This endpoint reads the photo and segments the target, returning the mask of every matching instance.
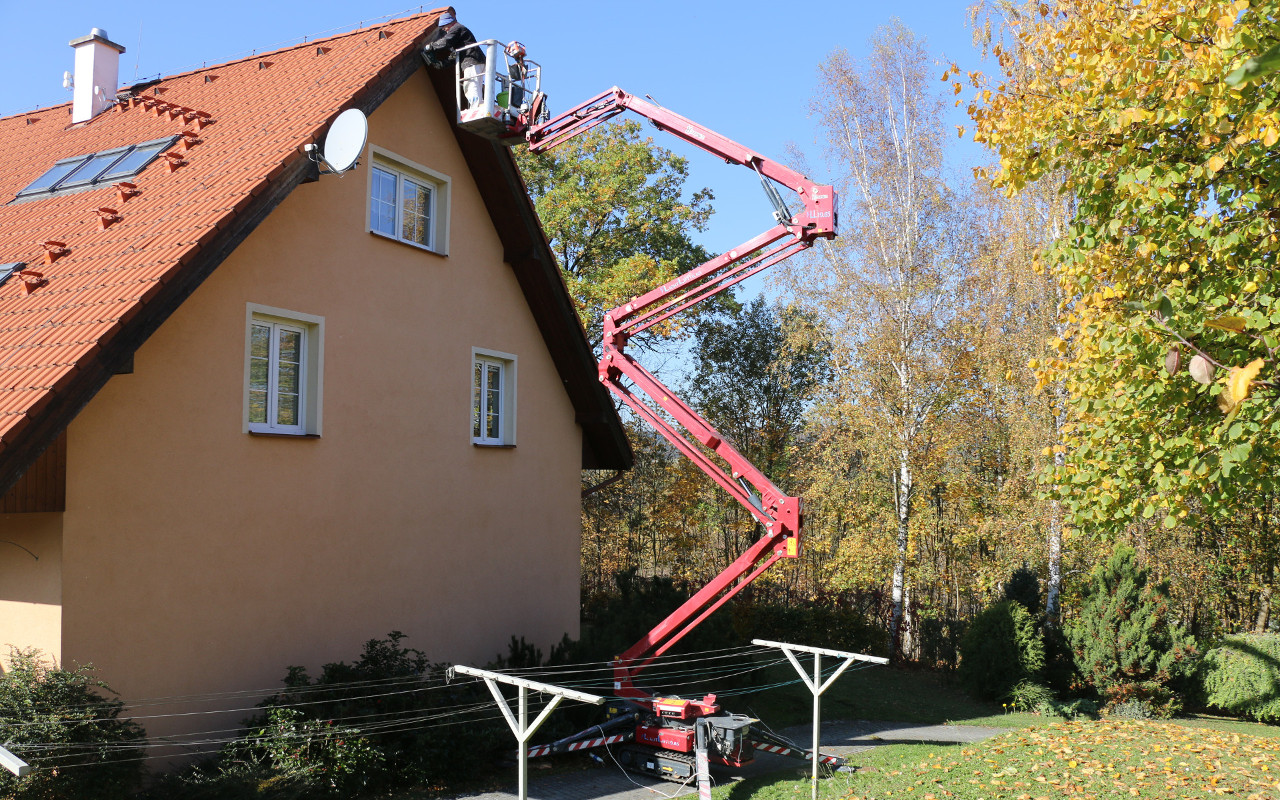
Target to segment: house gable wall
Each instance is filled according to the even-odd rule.
[[[366,233],[369,160],[345,176],[326,176],[297,188],[136,353],[133,374],[114,377],[68,429],[67,492],[62,534],[62,657],[66,663],[91,662],[126,699],[278,686],[287,665],[301,664],[316,673],[325,662],[353,659],[364,641],[399,629],[434,661],[485,662],[517,634],[546,647],[565,633],[577,635],[581,429],[480,197],[425,73],[421,69],[370,116],[370,143],[449,176],[453,184],[447,258]],[[323,434],[320,438],[266,437],[243,432],[246,305],[252,303],[324,318]],[[519,355],[519,445],[509,449],[475,447],[470,439],[471,357],[475,347]],[[154,735],[172,726],[158,721],[147,726]]]

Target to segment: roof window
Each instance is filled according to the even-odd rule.
[[[89,187],[113,182],[136,175],[179,137],[172,136],[161,139],[61,160],[17,194],[18,198],[54,193],[62,190]]]
[[[6,282],[11,275],[21,270],[26,266],[25,262],[11,262],[7,263],[0,263],[0,284]]]

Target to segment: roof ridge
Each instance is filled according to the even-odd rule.
[[[393,25],[398,25],[435,14],[438,16],[446,7],[441,7],[432,10],[390,20],[365,28],[359,28],[327,37],[314,39],[289,46],[261,52],[203,67],[160,77],[156,82],[159,83],[201,73],[213,69],[222,68],[265,57],[271,55],[275,55],[343,38],[373,31]]]
[[[261,52],[256,52],[246,56],[167,75],[152,79],[141,79],[128,86],[117,87],[117,93],[142,83],[156,85],[215,69],[223,68],[272,55],[276,55],[311,46],[373,31],[395,25],[400,25],[421,18],[442,13],[448,6],[443,6],[428,11],[388,20],[366,27],[359,27],[345,32],[301,42],[297,44]],[[57,109],[72,106],[71,101],[58,104],[41,107],[0,117],[0,124],[20,118],[40,114],[44,114]]]

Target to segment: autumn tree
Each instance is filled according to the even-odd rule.
[[[821,83],[813,101],[829,166],[842,197],[842,236],[821,248],[817,257],[789,271],[787,286],[799,302],[818,316],[832,332],[834,405],[850,410],[863,437],[857,451],[886,478],[885,490],[893,511],[893,548],[891,637],[900,643],[908,587],[908,564],[917,472],[928,457],[930,427],[952,400],[950,389],[962,348],[955,347],[953,304],[958,268],[947,227],[957,214],[943,176],[942,101],[929,55],[922,42],[897,21],[874,34],[866,62],[857,64],[844,50],[834,51],[820,67]]]
[[[711,215],[712,192],[704,188],[686,196],[687,160],[641,135],[641,126],[632,120],[619,123],[602,125],[549,152],[536,155],[521,147],[514,151],[523,176],[582,321],[593,341],[599,341],[603,313],[706,261],[711,255],[693,241],[694,233],[704,230]],[[681,323],[697,317],[696,313],[683,317]]]
[[[732,440],[737,448],[778,485],[786,485],[793,439],[802,426],[804,413],[810,400],[829,375],[827,333],[817,321],[796,306],[769,305],[762,296],[738,309],[705,320],[696,328],[686,395],[705,417]]]
[[[1274,212],[1280,200],[1280,85],[1266,74],[1243,82],[1239,68],[1280,41],[1280,20],[1269,5],[1254,9],[1247,0],[1116,4],[1061,0],[1022,20],[1007,44],[995,49],[1003,72],[994,82],[969,74],[977,93],[970,107],[978,140],[998,151],[1001,165],[989,175],[993,185],[1014,194],[1048,174],[1062,173],[1076,206],[1071,226],[1047,255],[1062,291],[1064,332],[1052,341],[1056,354],[1032,362],[1044,384],[1063,379],[1070,401],[1066,461],[1054,479],[1071,520],[1077,526],[1112,532],[1146,519],[1173,529],[1195,509],[1228,518],[1251,497],[1275,494],[1280,480],[1280,420],[1276,400],[1280,320],[1274,287],[1280,220]]]

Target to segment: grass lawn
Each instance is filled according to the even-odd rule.
[[[1177,798],[1228,795],[1256,800],[1280,797],[1280,739],[1171,723],[1106,720],[1082,722],[1060,722],[1013,731],[975,746],[898,745],[881,747],[852,757],[859,770],[820,781],[820,797],[831,799],[876,800],[883,798],[913,798],[917,800],[1032,800],[1066,798]],[[721,800],[790,800],[809,797],[810,781],[788,775],[771,776],[717,789],[714,796]],[[1274,732],[1269,726],[1253,726],[1263,732]]]

